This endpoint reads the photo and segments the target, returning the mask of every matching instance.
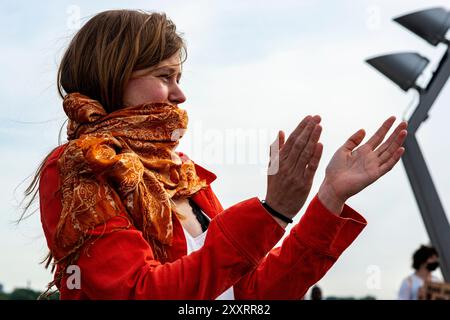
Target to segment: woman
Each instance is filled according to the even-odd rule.
[[[283,235],[285,229],[305,203],[322,153],[320,116],[306,116],[286,140],[282,130],[271,147],[267,191],[264,201],[253,197],[224,210],[210,187],[216,175],[196,164],[182,153],[174,151],[187,126],[187,113],[179,107],[186,99],[179,85],[185,53],[185,46],[173,23],[162,14],[122,10],[102,12],[88,21],[79,31],[70,44],[61,62],[58,78],[64,109],[68,117],[68,143],[55,149],[45,160],[40,170],[39,192],[42,224],[50,251],[48,263],[53,259],[56,270],[54,282],[64,299],[297,299],[303,297],[308,288],[322,277],[366,225],[365,219],[345,204],[347,199],[378,179],[396,164],[405,150],[401,147],[406,136],[406,123],[402,122],[383,144],[384,138],[395,121],[394,117],[389,118],[368,142],[359,147],[366,133],[360,129],[335,153],[326,170],[326,175],[318,193],[309,205],[304,215],[280,247],[272,249]]]
[[[412,261],[413,259],[412,268],[416,271],[402,281],[398,295],[398,300],[418,300],[420,291],[426,282],[440,282],[438,278],[432,275],[432,272],[436,270],[439,266],[438,254],[435,248],[423,245],[413,253]]]

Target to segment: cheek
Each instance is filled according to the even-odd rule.
[[[124,91],[124,95],[123,100],[124,104],[128,106],[134,106],[145,103],[160,102],[167,102],[168,98],[168,94],[167,89],[160,81],[156,79],[151,79],[139,78],[130,80],[126,87]]]

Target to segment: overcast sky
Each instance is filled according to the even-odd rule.
[[[17,227],[11,222],[19,216],[18,205],[25,185],[17,186],[33,172],[44,157],[58,142],[58,132],[65,118],[60,99],[56,93],[56,73],[58,62],[72,36],[89,17],[103,10],[121,8],[163,11],[175,22],[187,41],[189,55],[184,67],[182,85],[188,100],[181,107],[188,111],[189,127],[177,150],[186,152],[194,161],[219,175],[212,186],[225,208],[243,200],[256,196],[264,198],[266,189],[266,171],[269,147],[280,129],[288,135],[303,117],[309,114],[322,115],[324,152],[309,199],[317,192],[327,163],[336,149],[354,132],[363,127],[370,135],[391,114],[400,119],[412,109],[417,101],[414,92],[404,92],[365,63],[366,58],[385,53],[400,51],[416,51],[430,59],[429,74],[446,48],[432,46],[392,21],[392,17],[434,6],[444,6],[449,1],[417,0],[387,1],[122,1],[57,1],[1,1],[0,6],[0,147],[2,175],[0,182],[0,281],[6,291],[29,285],[41,291],[53,276],[38,262],[46,255],[47,249],[38,213]],[[411,272],[411,255],[418,246],[429,242],[423,223],[403,166],[400,162],[387,176],[349,200],[349,204],[370,222],[363,232],[319,283],[325,296],[374,296],[380,299],[395,299],[401,280]],[[447,83],[418,134],[419,142],[448,216],[450,197],[450,137],[448,129],[450,87]]]

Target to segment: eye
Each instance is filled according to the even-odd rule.
[[[170,74],[162,74],[164,75],[159,75],[158,78],[161,78],[165,80],[169,80],[171,76]]]
[[[168,82],[173,78],[176,82],[178,84],[180,83],[180,79],[175,78],[175,74],[163,74],[156,77],[163,79],[166,82]]]

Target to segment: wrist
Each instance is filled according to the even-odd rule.
[[[285,222],[278,218],[272,215],[271,216],[283,229],[287,229],[286,228],[288,224],[289,223]]]
[[[320,187],[318,193],[318,197],[320,201],[329,211],[338,216],[342,213],[344,206],[346,200],[339,198],[336,194],[333,187],[328,183],[325,180]]]
[[[260,200],[260,202],[262,205],[271,216],[284,228],[286,227],[288,223],[292,223],[293,221],[291,218],[277,211],[264,200]]]

